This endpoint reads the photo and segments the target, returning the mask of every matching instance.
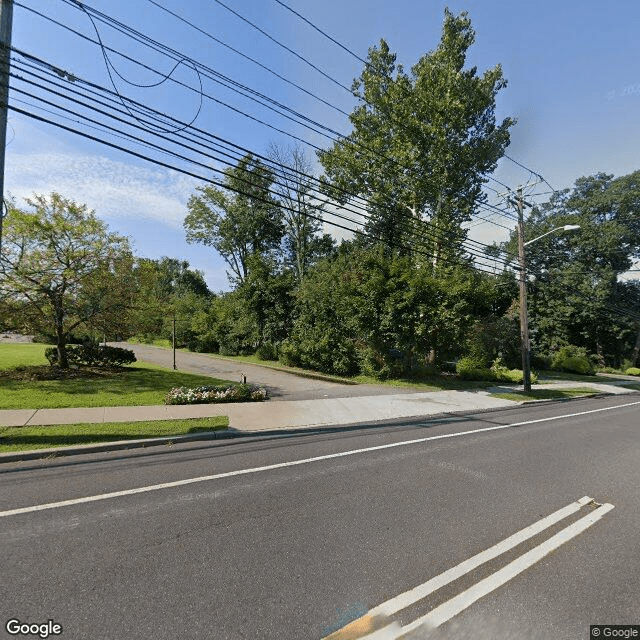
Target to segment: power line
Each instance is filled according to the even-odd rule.
[[[359,56],[346,46],[339,42],[297,11],[280,0],[273,0],[305,22],[315,30],[358,60],[368,66],[368,62]]]
[[[294,87],[345,116],[350,116],[347,112],[293,81],[280,74],[271,68],[252,57],[235,48],[204,30],[185,18],[163,6],[154,0],[147,0],[147,1],[184,23],[196,30],[208,38],[247,60],[288,84]]]
[[[177,65],[181,62],[187,61],[194,66],[215,74],[225,79],[224,86],[236,91],[238,87],[256,94],[265,99],[286,109],[300,118],[305,118],[311,122],[316,126],[326,129],[330,134],[318,130],[310,126],[305,122],[300,122],[288,115],[283,113],[269,105],[246,94],[241,91],[242,95],[260,103],[273,111],[290,119],[298,124],[302,124],[314,132],[319,133],[335,141],[336,137],[344,138],[343,135],[316,122],[310,120],[304,116],[259,93],[255,92],[251,89],[216,72],[196,61],[183,55],[168,47],[157,42],[98,11],[91,9],[92,12],[102,21],[119,31],[131,37],[135,40],[167,55],[170,55],[174,60],[178,60]],[[319,148],[311,143],[261,120],[213,97],[205,94],[210,99],[247,117],[306,144],[318,150]],[[113,49],[108,49],[128,60],[129,60],[162,76],[164,81],[170,79],[175,82],[192,90],[193,91],[198,91],[192,87],[177,81],[166,74],[161,73],[120,52]],[[91,42],[99,46],[105,56],[105,47],[101,40],[97,42],[56,21],[36,11],[33,12],[63,27]],[[400,165],[395,159],[381,156],[384,161]],[[61,0],[66,3],[75,6],[75,0]],[[374,150],[368,149],[362,145],[358,145],[379,156],[381,155]],[[228,87],[227,81],[233,83],[235,86]],[[201,86],[199,92],[201,100],[203,94]],[[82,5],[83,11],[87,11],[87,5]],[[214,81],[219,82],[218,78],[212,78]]]
[[[177,166],[166,163],[121,146],[70,127],[8,104],[8,108],[27,117],[50,124],[56,127],[110,147],[141,159],[195,178],[243,195],[242,191],[219,181],[208,178]],[[339,223],[327,220],[310,213],[306,213],[307,216],[318,221],[334,226],[361,236],[385,243],[383,238],[370,232],[365,232],[359,229],[347,227]],[[494,275],[492,271],[470,265],[466,260],[447,258],[442,257],[442,261],[453,266],[465,266],[476,271]],[[296,213],[296,211],[280,203],[280,208]],[[417,254],[429,257],[431,256],[421,251],[415,250]],[[260,198],[254,198],[257,200],[267,202]],[[312,210],[318,208],[311,205]],[[405,248],[396,246],[394,248]],[[330,215],[338,215],[332,213]]]
[[[329,80],[346,91],[351,94],[351,90],[346,86],[322,70],[303,56],[279,41],[258,26],[224,3],[220,0],[212,0],[258,31],[270,40],[290,53]]]
[[[49,64],[34,57],[29,54],[25,54],[24,52],[19,51],[20,55],[25,55],[31,59],[36,60],[40,66],[44,65],[45,67]],[[437,238],[438,242],[446,239],[440,230],[434,230],[433,228],[429,228],[432,235],[435,231],[439,238]],[[487,247],[482,243],[469,239],[463,242],[462,246],[464,246],[465,242],[474,244],[478,245],[482,247]],[[140,112],[148,116],[150,109],[149,107],[144,106],[144,110],[141,109]],[[412,225],[418,222],[413,218],[408,216],[404,216],[411,220]],[[170,117],[164,115],[164,119],[163,124]],[[172,118],[170,118],[173,124],[179,122]],[[363,215],[361,212],[355,212],[359,215]],[[353,194],[347,194],[351,197],[353,197]],[[129,102],[133,103],[134,102],[128,99]],[[477,253],[474,255],[482,255]],[[105,90],[102,88],[103,92]],[[138,102],[134,104],[139,104]],[[315,178],[312,179],[316,180]],[[87,81],[82,81],[85,82]],[[56,85],[59,86],[61,85]],[[93,85],[96,86],[98,85]],[[114,92],[109,92],[112,93]],[[419,221],[422,222],[424,221]]]
[[[441,234],[433,233],[439,231],[426,226],[426,222],[421,225],[416,225],[418,221],[412,219],[411,222],[413,223],[411,232],[419,231],[417,226],[423,226],[422,230],[431,235],[431,239],[440,241],[444,239]],[[461,246],[473,256],[477,259],[484,259],[484,255],[479,253],[478,250],[468,245],[473,244],[483,247],[487,246],[483,244],[472,240],[468,240],[463,242]],[[106,125],[86,116],[58,106],[66,112],[89,120],[93,123],[120,134],[122,130],[121,127],[116,128]],[[98,112],[108,117],[115,117],[94,106],[89,105],[85,103],[81,103],[76,99],[66,97],[87,108],[93,108],[93,112]],[[138,137],[132,137],[132,139],[139,143],[144,144],[149,147],[166,152],[166,150],[156,145],[144,141]],[[213,156],[210,154],[204,154],[208,157],[224,163],[230,166],[233,164],[225,159],[218,156]],[[180,155],[181,159],[191,161],[210,170],[210,165],[199,162],[187,157]],[[369,215],[353,209],[346,208],[347,210],[368,220],[370,219]],[[171,140],[167,135],[163,135],[157,132],[153,132],[156,136],[161,138],[174,144],[178,144],[175,140]],[[345,218],[339,214],[328,212],[330,215],[334,215],[340,218],[341,217],[347,221],[353,223],[357,222],[349,218]],[[116,117],[117,120],[131,126],[136,126],[131,123],[127,123],[122,118]],[[186,147],[192,151],[202,153],[199,149],[190,146]],[[34,94],[30,94],[19,89],[15,89],[21,92],[26,93],[32,97],[37,98]],[[63,96],[60,92],[52,90],[52,92],[59,96]],[[37,75],[39,82],[36,84],[40,85],[43,78]],[[51,106],[57,106],[49,101],[48,101],[44,101]],[[224,154],[237,160],[237,153],[235,157]],[[179,137],[185,137],[181,133]],[[183,147],[186,145],[180,143]],[[61,87],[57,83],[56,86]],[[284,168],[288,171],[290,169]],[[78,92],[71,90],[75,93]]]

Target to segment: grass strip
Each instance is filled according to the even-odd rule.
[[[185,435],[201,432],[223,430],[228,428],[229,420],[227,416],[214,416],[216,417],[176,420],[163,420],[155,421],[69,424],[48,426],[0,427],[0,453],[85,444],[111,442],[123,440]]]
[[[553,389],[534,389],[527,393],[523,391],[502,392],[492,393],[489,395],[492,397],[509,400],[519,401],[528,400],[563,399],[585,396],[595,395],[603,392],[596,389],[590,388],[579,388]]]

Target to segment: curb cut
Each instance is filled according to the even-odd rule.
[[[474,415],[510,410],[518,406],[542,403],[564,403],[584,399],[611,397],[617,394],[602,392],[594,395],[540,400],[514,401],[513,406],[446,412],[424,416],[418,415],[413,417],[393,418],[377,421],[357,422],[340,425],[312,425],[305,427],[284,428],[247,431],[237,431],[232,428],[177,436],[165,436],[157,438],[118,441],[42,449],[18,452],[0,453],[0,463],[17,462],[28,460],[48,459],[67,456],[106,452],[165,445],[169,446],[186,442],[202,441],[257,438],[262,439],[337,433],[362,429],[372,429],[390,426],[400,427],[415,426],[415,421],[424,418],[424,423],[439,422],[447,418],[454,419]],[[629,394],[640,394],[636,391],[630,391]]]

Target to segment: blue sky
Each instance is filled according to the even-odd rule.
[[[500,62],[509,85],[498,96],[498,117],[516,116],[509,156],[543,175],[554,188],[570,187],[576,178],[602,171],[620,176],[638,169],[637,150],[640,146],[640,39],[637,35],[640,5],[636,0],[621,0],[605,3],[583,0],[540,1],[456,0],[286,0],[288,4],[364,59],[368,48],[385,38],[406,69],[438,44],[445,5],[455,12],[468,10],[477,35],[470,53],[468,61],[482,72]],[[182,224],[188,199],[199,181],[145,162],[10,111],[7,138],[5,189],[21,201],[27,195],[54,191],[87,204],[115,230],[130,236],[137,254],[153,258],[165,255],[188,260],[193,267],[202,270],[212,290],[228,289],[224,264],[212,249],[186,244]],[[157,3],[197,25],[203,31],[237,49],[348,113],[356,103],[349,93],[310,68],[212,0],[92,0],[86,4],[189,56],[343,133],[349,133],[348,118],[280,80],[161,10]],[[363,64],[313,30],[273,0],[223,0],[229,6],[348,87],[361,70]],[[99,48],[18,5],[14,7],[13,46],[43,59],[72,74],[104,86],[112,86]],[[288,143],[289,138],[205,99],[195,125],[262,154],[270,143]],[[189,120],[198,112],[198,94],[170,81],[155,88],[135,88],[115,77],[118,91],[179,119]],[[324,148],[330,141],[289,122],[205,79],[205,92]],[[18,0],[24,5],[95,39],[95,31],[88,17],[65,0]],[[102,25],[98,27],[104,43],[154,68],[169,72],[174,63]],[[504,159],[493,176],[514,188],[528,181],[531,173]],[[148,84],[158,80],[152,73],[114,56],[113,65],[131,83]],[[473,227],[471,236],[487,243],[504,240],[508,231],[487,222]],[[173,77],[186,85],[198,84],[194,71],[180,64]],[[15,100],[28,99],[13,93],[11,103],[33,111]],[[496,223],[512,224],[497,216]]]

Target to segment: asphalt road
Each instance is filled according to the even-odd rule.
[[[584,496],[615,507],[583,532],[474,603],[433,632],[420,632],[420,638],[527,639],[587,639],[590,624],[640,624],[640,394],[539,404],[429,422],[415,422],[337,433],[213,442],[3,465],[0,469],[1,635],[9,618],[35,624],[51,620],[63,626],[61,638],[156,639],[168,638],[317,640],[379,604],[438,575]],[[449,584],[400,615],[401,625],[422,615],[496,572],[596,510],[591,504],[555,526]]]
[[[268,387],[272,400],[304,400],[361,396],[386,395],[404,393],[414,393],[421,389],[410,387],[394,387],[382,385],[344,384],[303,377],[276,370],[237,361],[221,359],[209,355],[182,351],[176,351],[176,366],[181,371],[236,381],[240,381],[243,374],[248,382]],[[147,345],[128,343],[111,343],[134,351],[138,360],[169,367],[173,365],[173,350]]]

